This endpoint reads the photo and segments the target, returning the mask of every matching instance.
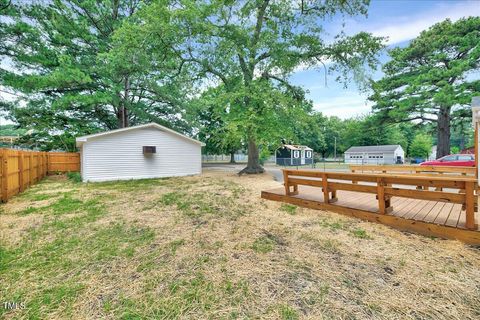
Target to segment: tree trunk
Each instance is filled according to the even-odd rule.
[[[437,159],[446,155],[450,154],[450,107],[441,107],[438,115],[437,124],[437,150],[436,157]]]
[[[236,163],[235,160],[235,152],[230,152],[230,163],[232,164]]]
[[[128,115],[127,110],[123,104],[121,105],[117,113],[117,118],[118,128],[123,128],[128,127]]]
[[[130,85],[129,79],[127,75],[124,81],[124,94],[121,98],[120,106],[117,115],[118,128],[124,128],[129,126],[128,119],[128,111],[127,106],[129,97]]]
[[[248,139],[248,158],[247,167],[246,167],[239,172],[239,176],[240,175],[244,173],[249,174],[257,174],[262,173],[264,172],[264,168],[260,165],[259,152],[255,139],[251,136]]]

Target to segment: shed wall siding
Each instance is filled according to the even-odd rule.
[[[83,168],[82,176],[84,181],[101,181],[165,177],[201,174],[201,145],[153,128],[143,128],[136,130],[128,131],[104,136],[92,139],[84,144],[82,148]],[[143,154],[142,146],[156,146],[156,153],[147,156]]]

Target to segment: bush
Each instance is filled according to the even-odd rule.
[[[416,135],[412,142],[409,149],[410,157],[428,158],[432,148],[432,139],[430,136],[421,133]]]
[[[67,174],[67,178],[72,181],[76,183],[82,182],[82,180],[81,176],[79,172],[68,172]]]
[[[261,148],[259,155],[259,161],[261,165],[264,165],[266,161],[270,158],[271,154],[268,148]]]

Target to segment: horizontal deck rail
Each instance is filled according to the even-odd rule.
[[[417,173],[426,174],[436,174],[436,175],[445,173],[450,174],[471,175],[475,175],[476,171],[476,167],[448,166],[431,166],[409,165],[349,165],[350,169],[352,173],[359,172],[368,172],[375,173],[373,172],[392,173]]]
[[[309,170],[297,170],[283,169],[285,191],[286,195],[298,195],[298,185],[304,185],[322,188],[325,203],[332,203],[337,201],[337,190],[355,191],[376,194],[380,214],[385,214],[392,211],[391,197],[399,197],[446,202],[461,204],[466,210],[466,229],[475,229],[475,207],[477,203],[475,191],[476,178],[468,176],[449,176],[445,175],[429,176],[415,176],[402,174],[374,173],[358,173],[324,172]],[[420,189],[411,187],[423,186],[426,188]],[[430,187],[436,187],[436,191],[429,190]],[[444,192],[443,187],[452,190]]]

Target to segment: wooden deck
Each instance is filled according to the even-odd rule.
[[[461,204],[427,200],[392,197],[391,201],[392,211],[387,214],[378,214],[378,202],[375,194],[341,190],[337,191],[337,201],[333,203],[325,203],[321,189],[309,186],[299,185],[298,195],[285,195],[285,188],[281,187],[270,190],[262,191],[262,198],[290,203],[309,208],[328,210],[374,222],[382,223],[401,230],[414,232],[430,236],[434,236],[449,239],[456,239],[469,244],[480,245],[480,229],[478,225],[480,218],[479,213],[475,213],[475,230],[467,230],[465,225],[466,221],[466,215]]]

